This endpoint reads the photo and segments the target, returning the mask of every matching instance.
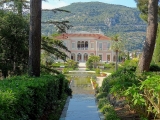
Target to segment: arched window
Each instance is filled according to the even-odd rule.
[[[84,50],[84,41],[82,41],[81,44],[81,49]]]
[[[75,54],[73,52],[71,55],[71,59],[75,61]]]
[[[88,41],[86,41],[85,44],[85,50],[88,50]]]
[[[88,59],[88,54],[86,52],[84,55],[84,61],[87,61]]]
[[[80,41],[78,41],[77,45],[78,51],[81,47],[81,45]]]
[[[77,57],[77,61],[81,61],[81,57],[82,58],[80,53],[78,53]]]

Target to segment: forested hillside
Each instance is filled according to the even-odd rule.
[[[71,31],[88,31],[101,30],[105,35],[110,36],[117,34],[121,34],[120,35],[127,45],[126,44],[126,49],[130,51],[137,50],[141,50],[142,48],[142,44],[145,38],[146,27],[146,23],[139,17],[139,13],[138,9],[134,8],[131,8],[119,5],[115,5],[98,2],[77,2],[79,3],[74,3],[68,6],[60,8],[62,9],[70,11],[71,13],[60,12],[54,13],[51,11],[43,11],[42,16],[42,21],[54,20],[55,21],[61,21],[65,20],[69,21],[72,26],[73,24],[73,29],[72,27]],[[42,33],[47,35],[52,33],[55,32],[55,27],[54,29],[53,25],[49,25],[43,24],[42,27]]]

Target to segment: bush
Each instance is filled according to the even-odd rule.
[[[126,60],[122,65],[125,67],[129,67],[134,66],[132,67],[137,67],[138,63],[138,59],[136,58],[131,59],[133,60]]]
[[[156,65],[157,64],[153,64],[151,65],[149,70],[152,71],[160,71],[160,66]]]
[[[93,64],[91,59],[88,59],[86,63],[86,65],[87,69],[91,70],[93,68]]]
[[[106,65],[105,63],[105,68],[110,69],[110,68],[114,68],[115,67],[115,63],[107,63]]]
[[[159,103],[156,101],[160,101],[159,97],[160,93],[160,87],[159,85],[160,79],[159,75],[160,76],[158,72],[150,72],[144,73],[140,76],[136,76],[135,73],[135,67],[133,66],[126,66],[126,68],[121,69],[109,76],[103,80],[102,87],[100,88],[100,92],[103,93],[110,93],[117,97],[115,98],[121,97],[125,97],[125,98],[127,102],[130,106],[140,117],[147,118],[154,118],[154,115],[156,116],[155,118],[160,118],[160,114],[157,112],[160,111],[160,110],[157,103]],[[101,105],[103,103],[102,101]],[[106,109],[108,108],[103,108]]]
[[[99,99],[98,103],[98,107],[100,110],[105,116],[105,120],[120,120],[117,115],[115,111],[113,106],[111,105],[107,99],[102,96],[103,97]]]
[[[0,82],[0,89],[1,87],[0,94],[0,120],[18,120],[18,119],[22,120],[26,120],[30,119],[35,120],[39,119],[43,116],[46,111],[51,110],[53,109],[57,102],[59,100],[62,98],[62,94],[65,94],[65,90],[68,89],[68,83],[66,79],[65,79],[63,75],[52,76],[50,75],[44,75],[38,78],[32,78],[25,76],[19,77],[19,76],[8,79],[1,81]]]
[[[77,62],[73,60],[68,60],[66,63],[66,64],[68,68],[72,68],[74,71],[77,67],[78,69],[78,62]]]
[[[69,69],[68,68],[64,68],[62,71],[63,74],[65,74],[69,72]]]
[[[99,100],[101,98],[106,98],[108,94],[105,92],[100,92],[102,93],[98,93],[96,96],[96,99]]]
[[[98,67],[95,72],[98,76],[100,73],[100,69]]]
[[[119,95],[119,96],[123,94],[124,90],[126,90],[126,89],[134,84],[138,84],[138,81],[134,72],[134,71],[131,70],[134,68],[130,67],[132,68],[125,68],[121,69],[109,76],[104,79],[102,83],[102,87],[100,89],[101,92],[105,92],[110,93],[117,95]]]

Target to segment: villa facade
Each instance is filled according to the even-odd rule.
[[[67,54],[70,58],[71,59],[80,62],[86,62],[88,59],[90,55],[95,55],[100,57],[100,61],[105,62],[114,62],[115,60],[115,52],[112,52],[114,51],[110,49],[111,43],[111,39],[108,37],[102,34],[98,33],[85,33],[79,32],[81,33],[66,33],[62,34],[57,38],[61,40],[62,40],[64,45],[72,52]]]

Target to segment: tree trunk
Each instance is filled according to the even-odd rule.
[[[158,22],[157,24],[158,12],[158,0],[149,0],[148,11],[148,20],[147,33],[146,38],[143,49],[142,55],[137,68],[137,73],[140,72],[140,73],[145,71],[149,71],[150,63],[151,62],[154,49],[156,37]]]
[[[30,76],[34,76],[39,77],[40,75],[40,58],[41,42],[41,4],[42,4],[41,0],[30,0],[30,26],[29,43],[29,74]]]

